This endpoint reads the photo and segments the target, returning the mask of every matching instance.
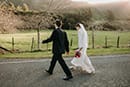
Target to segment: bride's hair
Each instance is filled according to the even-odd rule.
[[[81,29],[80,23],[78,23],[74,26],[76,27],[80,27]]]

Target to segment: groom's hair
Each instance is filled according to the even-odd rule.
[[[58,27],[61,27],[62,25],[62,21],[60,19],[56,19],[56,22],[55,22]]]

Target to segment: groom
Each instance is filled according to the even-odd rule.
[[[66,75],[66,77],[62,79],[64,80],[68,80],[73,78],[73,77],[70,71],[63,58],[62,55],[63,54],[64,54],[66,50],[67,54],[69,54],[69,44],[66,32],[61,29],[62,25],[62,20],[61,22],[58,18],[55,23],[55,25],[56,29],[53,31],[51,36],[47,40],[43,40],[42,43],[47,43],[52,41],[53,43],[53,50],[52,48],[53,55],[51,63],[49,69],[45,71],[51,75],[53,74],[53,71],[57,61],[58,61]]]

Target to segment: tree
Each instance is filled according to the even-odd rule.
[[[26,12],[29,11],[29,8],[27,4],[25,3],[23,3],[22,9],[24,9],[22,10]]]
[[[111,10],[107,10],[106,19],[109,21],[113,21],[115,19],[115,15],[114,14]]]
[[[13,4],[8,3],[4,1],[5,2],[1,2],[0,5],[0,15],[1,13],[0,20],[0,33],[9,33],[17,31],[16,30],[16,26],[20,24],[20,19],[18,18],[17,17],[14,13],[14,9],[12,9],[13,5]]]

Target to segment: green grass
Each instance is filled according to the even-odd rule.
[[[42,52],[33,52],[19,53],[13,53],[12,55],[12,53],[1,55],[0,54],[0,58],[50,58],[52,55],[51,51],[46,51]],[[108,55],[123,54],[130,54],[130,48],[110,48],[108,49],[102,48],[100,49],[89,49],[87,52],[88,56],[103,55]],[[74,56],[74,52],[72,49],[70,52],[70,55],[68,55],[64,54],[65,57],[69,57],[67,56],[72,57]]]
[[[91,31],[88,31],[89,39],[89,46],[88,55],[100,55],[117,54],[126,54],[130,53],[130,48],[127,47],[130,45],[130,32],[126,32],[112,31],[95,31],[94,36],[95,34],[95,49],[91,49],[92,47],[91,39],[92,33]],[[0,54],[0,57],[9,57],[7,58],[16,57],[25,57],[23,58],[29,57],[27,58],[36,57],[50,57],[52,56],[51,51],[47,51],[47,44],[41,44],[41,50],[45,50],[42,52],[29,52],[31,49],[31,41],[33,36],[35,40],[34,47],[33,51],[34,50],[37,50],[37,33],[34,31],[30,31],[32,32],[23,32],[12,34],[0,34],[0,45],[9,49],[12,49],[11,41],[13,36],[15,40],[15,49],[23,52],[24,53],[19,53],[9,54],[9,53],[4,55]],[[73,38],[73,42],[72,47],[69,48],[71,49],[70,56],[72,56],[74,55],[74,49],[78,48],[77,47],[77,31],[73,30],[67,30],[66,32],[68,33],[69,41]],[[44,30],[40,32],[41,40],[48,38],[51,34],[52,31],[50,30]],[[104,46],[105,40],[104,42],[105,36],[109,37],[108,38],[108,46],[111,48],[103,48]],[[120,48],[116,48],[116,45],[117,37],[120,36]],[[48,45],[48,49],[51,49],[51,44],[53,43],[49,43]]]

